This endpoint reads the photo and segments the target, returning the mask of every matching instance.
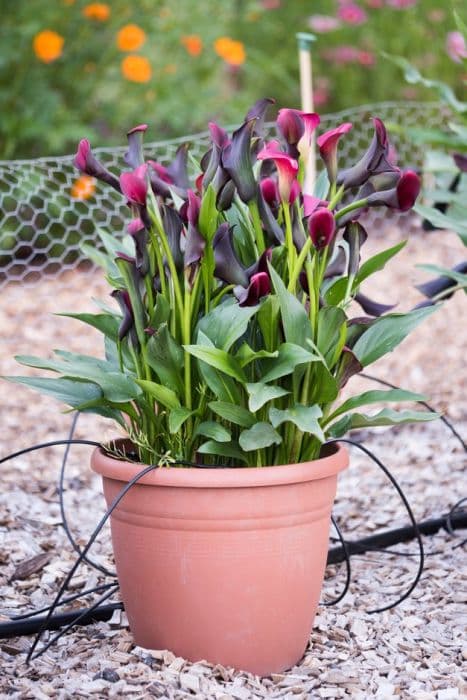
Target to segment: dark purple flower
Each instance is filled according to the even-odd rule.
[[[347,272],[349,276],[355,276],[358,272],[360,260],[360,250],[368,236],[366,231],[362,225],[357,221],[352,221],[347,224],[342,238],[349,244],[349,255],[348,268]]]
[[[217,278],[228,284],[240,285],[246,287],[250,281],[246,271],[239,261],[234,250],[232,234],[233,229],[226,221],[219,226],[213,240],[213,245],[215,265],[214,273]]]
[[[235,287],[234,293],[238,300],[240,306],[253,306],[259,303],[260,299],[271,292],[271,285],[269,275],[265,272],[259,272],[251,277],[250,283],[247,289]]]
[[[192,190],[188,190],[188,204],[186,212],[187,227],[185,251],[184,252],[184,262],[185,268],[194,265],[199,262],[203,254],[205,246],[205,241],[198,228],[198,221],[201,203],[200,199]]]
[[[311,239],[316,250],[321,250],[328,246],[332,240],[334,235],[336,226],[333,214],[328,208],[319,208],[308,218],[308,228]]]
[[[305,130],[305,126],[299,110],[286,108],[279,110],[276,122],[278,128],[289,148],[289,155],[296,157],[298,156],[298,152],[297,145],[303,135]]]
[[[382,205],[402,211],[407,211],[411,209],[415,203],[420,191],[421,185],[419,176],[413,170],[407,170],[400,175],[396,186],[390,189],[374,192],[367,197],[367,206]]]
[[[262,136],[262,132],[263,130],[265,117],[268,109],[272,104],[275,104],[275,100],[271,98],[261,98],[252,106],[244,118],[244,122],[247,122],[253,119],[255,120],[253,128],[252,134],[256,136]]]
[[[373,119],[375,131],[372,141],[368,149],[358,163],[351,167],[338,173],[337,178],[337,184],[342,185],[346,188],[351,188],[360,186],[366,182],[369,177],[381,173],[398,171],[391,162],[390,147],[385,126],[383,122],[378,118]]]
[[[336,128],[328,131],[318,137],[317,142],[320,152],[321,157],[324,162],[331,182],[335,182],[337,175],[337,149],[340,138],[352,128],[352,123],[344,123]]]
[[[120,324],[118,332],[119,340],[122,340],[134,327],[134,317],[129,294],[127,290],[116,289],[110,294],[117,302],[123,315],[123,318]]]
[[[100,180],[105,182],[110,185],[119,192],[121,192],[121,190],[118,178],[108,171],[95,157],[92,153],[90,143],[88,139],[82,139],[79,143],[78,149],[73,162],[76,168],[82,172],[90,176],[95,177]]]
[[[177,150],[173,161],[166,169],[166,171],[172,180],[176,187],[185,192],[190,186],[188,174],[187,163],[189,144],[182,144]]]
[[[183,226],[182,218],[176,210],[166,205],[162,205],[162,220],[164,232],[165,232],[175,266],[179,270],[183,269],[184,261],[180,246],[181,237]]]
[[[246,122],[237,130],[233,134],[231,143],[223,148],[221,156],[221,163],[223,168],[234,182],[239,196],[242,201],[247,203],[253,200],[256,196],[258,187],[252,168],[251,155],[251,137],[256,119],[254,118]]]
[[[467,156],[460,153],[454,153],[453,156],[454,161],[457,167],[463,172],[467,172]]]
[[[147,191],[147,182],[146,177],[147,169],[147,165],[142,165],[130,172],[125,172],[120,175],[120,184],[122,192],[131,204],[142,205],[146,205]]]
[[[124,157],[125,162],[134,169],[143,164],[144,163],[143,146],[143,138],[144,134],[147,129],[147,124],[141,124],[128,131],[127,134],[129,148]]]
[[[355,296],[355,301],[360,305],[364,312],[370,316],[379,317],[388,312],[392,310],[396,305],[394,304],[389,305],[380,303],[375,301],[359,292]]]

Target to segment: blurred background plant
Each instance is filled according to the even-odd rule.
[[[398,68],[380,56],[380,50],[406,57],[428,77],[434,76],[452,86],[461,84],[466,69],[459,60],[466,51],[453,23],[451,6],[462,12],[464,0],[452,0],[449,8],[439,0],[267,0],[235,0],[231,2],[180,0],[176,3],[158,0],[91,2],[84,0],[36,0],[32,3],[0,0],[0,95],[2,111],[0,126],[0,159],[54,155],[72,151],[77,140],[85,134],[101,146],[118,144],[122,130],[146,119],[156,140],[198,131],[211,119],[238,124],[249,105],[262,94],[276,97],[279,106],[299,106],[296,31],[313,31],[317,37],[314,50],[315,108],[322,113],[383,100],[430,98],[426,86],[403,84]]]

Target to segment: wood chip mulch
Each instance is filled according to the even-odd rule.
[[[83,698],[188,698],[226,700],[324,698],[454,700],[467,697],[464,666],[467,659],[466,568],[465,546],[458,546],[467,532],[459,529],[452,535],[444,531],[424,538],[427,555],[423,577],[411,597],[394,609],[370,615],[366,611],[387,605],[408,589],[417,569],[418,558],[380,551],[352,557],[352,584],[346,598],[335,607],[320,606],[304,659],[288,672],[263,678],[206,663],[190,663],[166,650],[150,651],[134,646],[124,613],[118,612],[108,621],[75,628],[27,667],[24,659],[33,637],[0,639],[0,697],[24,700]],[[1,465],[0,522],[0,623],[14,615],[49,605],[76,557],[62,529],[56,484],[64,447],[54,447],[17,458]],[[60,279],[45,279],[33,287],[11,285],[2,291],[0,375],[19,374],[13,354],[47,355],[56,347],[98,354],[97,334],[69,319],[53,316],[51,312],[92,310],[90,296],[105,298],[108,289],[98,273],[69,272]],[[466,440],[465,354],[467,350],[466,297],[458,294],[414,332],[396,352],[371,367],[371,373],[409,389],[427,394],[434,407],[451,419]],[[442,516],[466,494],[465,452],[440,421],[417,426],[375,430],[359,436],[387,464],[403,488],[418,520]],[[340,480],[334,513],[347,539],[357,539],[376,532],[408,524],[407,515],[384,476],[357,450],[351,449],[352,465]],[[18,386],[1,382],[0,457],[33,444],[66,437],[72,420],[57,403]],[[422,299],[413,286],[428,276],[414,267],[418,262],[452,266],[465,256],[465,249],[452,233],[413,233],[405,250],[365,291],[380,301],[396,301],[405,310]],[[67,469],[65,500],[70,527],[82,547],[104,511],[98,478],[88,469],[89,447],[73,447]],[[100,440],[115,436],[115,429],[105,421],[81,415],[75,437]],[[70,595],[111,580],[83,565],[72,581]],[[339,593],[345,581],[345,565],[328,567],[323,594],[324,601]],[[403,234],[395,229],[378,233],[367,241],[365,256],[399,241]],[[92,549],[92,559],[112,570],[112,555],[106,530]],[[418,552],[414,540],[391,549],[410,555]],[[351,387],[377,388],[375,384],[360,378]],[[89,596],[70,605],[79,609],[91,603]]]

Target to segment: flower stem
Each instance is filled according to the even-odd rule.
[[[289,277],[289,282],[292,277],[293,270],[296,262],[296,250],[293,242],[292,227],[289,204],[283,200],[282,204],[282,208],[284,216],[285,226],[285,239],[287,252],[287,256]]]
[[[265,244],[261,220],[259,212],[258,205],[256,199],[252,199],[248,204],[249,209],[251,216],[255,232],[255,238],[259,256],[264,252],[265,248]]]
[[[360,200],[356,200],[352,202],[348,205],[344,207],[334,214],[335,219],[337,220],[346,214],[354,210],[366,207],[368,202],[368,199],[362,199]]]

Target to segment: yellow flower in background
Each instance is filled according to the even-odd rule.
[[[82,14],[89,19],[100,21],[105,21],[109,19],[111,10],[108,4],[102,3],[91,3],[83,7]]]
[[[36,57],[44,63],[48,63],[52,62],[61,56],[64,42],[64,38],[53,30],[43,30],[34,37],[33,43],[33,47]]]
[[[136,55],[129,55],[124,58],[121,64],[121,70],[124,77],[129,81],[142,83],[149,82],[152,75],[152,68],[147,58]]]
[[[234,66],[241,66],[245,61],[246,55],[244,46],[241,41],[234,40],[229,37],[219,37],[214,43],[214,48],[217,54],[228,64]]]
[[[95,178],[87,175],[82,175],[75,180],[71,188],[71,197],[82,200],[88,199],[94,195],[96,187],[95,186]]]
[[[146,34],[141,28],[134,24],[130,24],[123,27],[117,34],[117,46],[120,51],[134,51],[139,49],[146,41]]]
[[[185,35],[187,36],[182,36],[180,41],[190,55],[195,57],[201,54],[203,47],[203,43],[199,35]]]

